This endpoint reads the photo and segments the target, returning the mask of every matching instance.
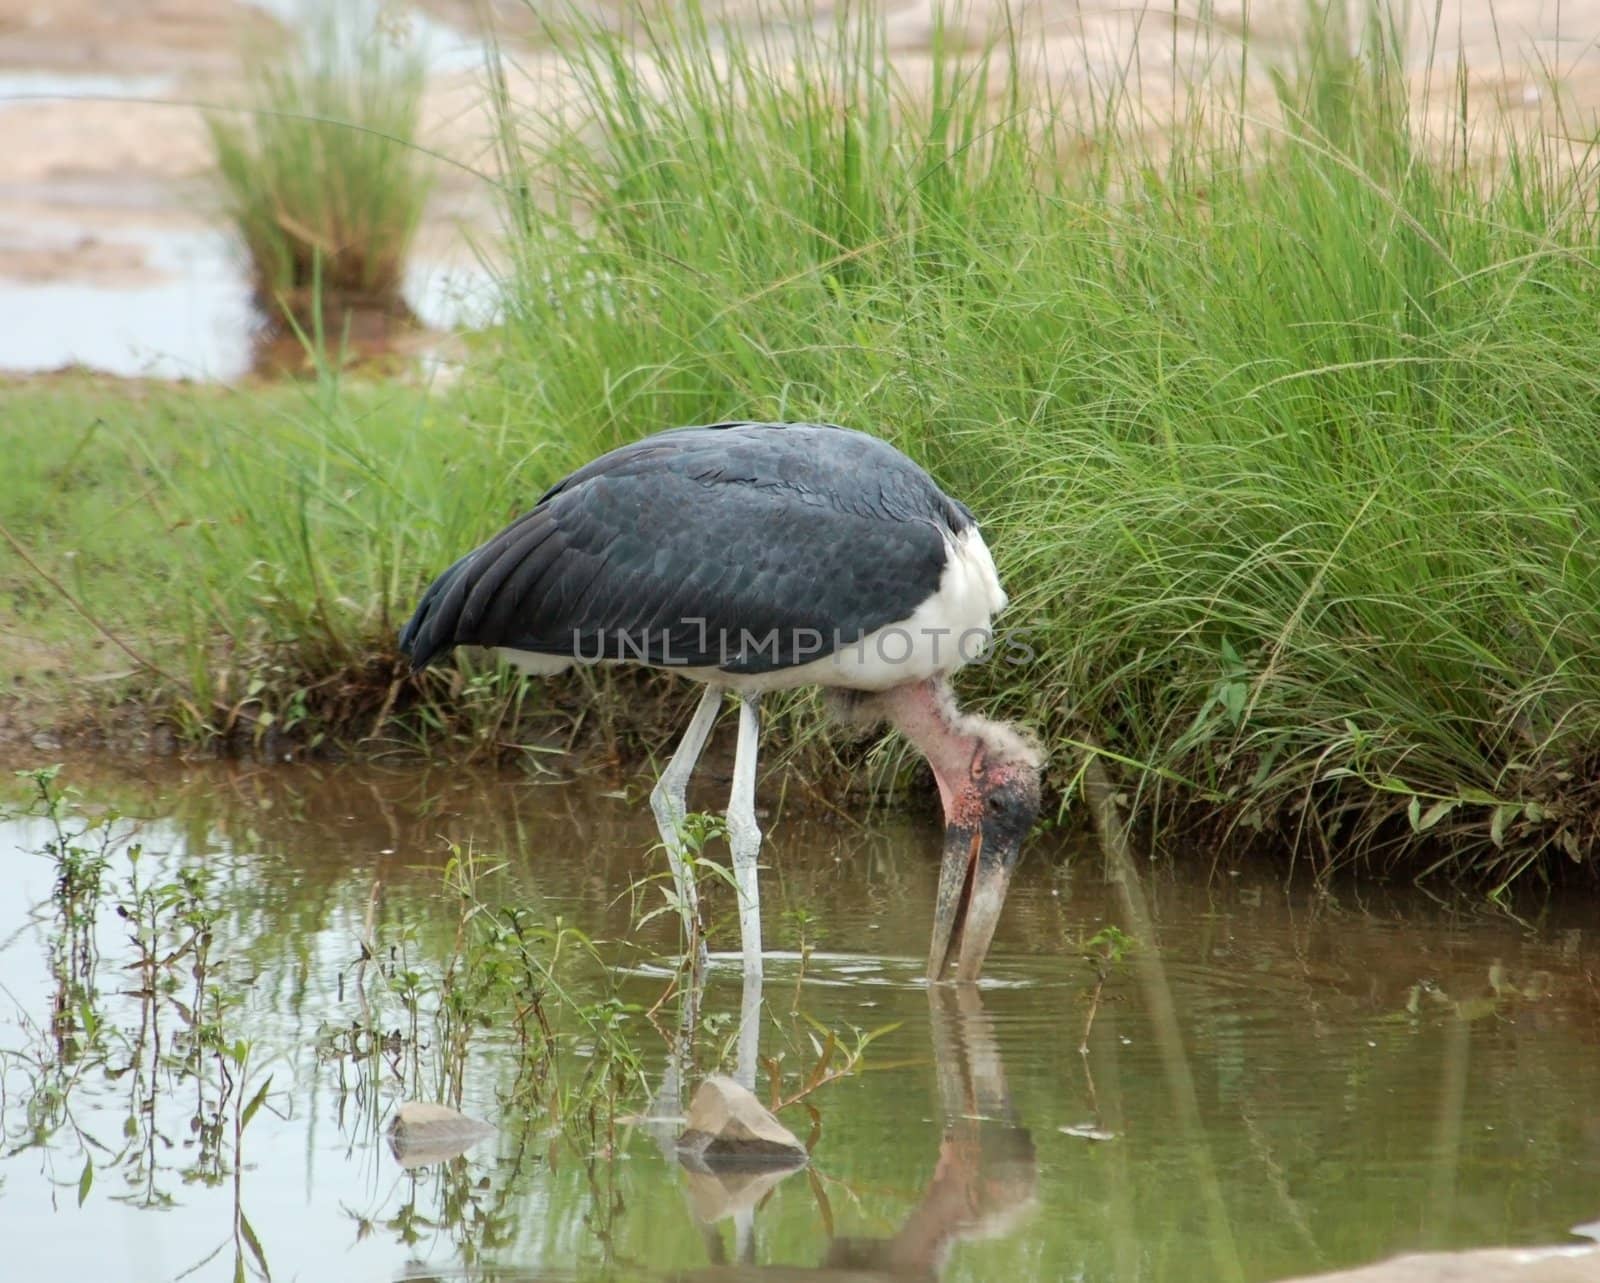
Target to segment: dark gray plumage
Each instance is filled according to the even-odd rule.
[[[927,473],[881,439],[832,425],[740,423],[665,431],[601,456],[551,488],[532,510],[440,575],[426,592],[399,642],[419,669],[461,643],[512,648],[553,656],[638,660],[664,666],[716,667],[731,674],[759,674],[819,658],[906,617],[938,589],[950,538],[974,524],[970,513],[940,490]],[[777,644],[741,646],[745,634]]]

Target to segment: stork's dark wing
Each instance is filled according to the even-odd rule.
[[[419,668],[461,643],[515,648],[549,655],[703,667],[753,675],[816,659],[907,616],[939,587],[949,536],[971,525],[971,516],[907,458],[877,438],[827,425],[729,424],[664,432],[600,457],[552,488],[534,509],[444,572],[426,591],[400,642]]]

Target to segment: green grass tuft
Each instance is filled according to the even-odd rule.
[[[248,253],[258,303],[274,317],[283,312],[310,334],[318,297],[340,304],[404,310],[400,292],[406,257],[431,187],[428,159],[416,144],[425,68],[420,53],[327,7],[306,21],[286,50],[247,55],[243,99],[239,110],[211,112],[207,120],[227,214]]]

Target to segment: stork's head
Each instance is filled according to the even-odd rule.
[[[964,770],[958,774],[933,762],[945,812],[946,832],[928,963],[929,980],[952,979],[966,983],[977,979],[996,928],[1021,847],[1039,812],[1041,763],[1039,751],[1008,726],[963,717],[973,745]]]
[[[928,966],[929,980],[974,981],[980,974],[1022,845],[1038,814],[1043,756],[1037,745],[1015,727],[959,711],[945,679],[941,676],[859,698],[842,713],[859,724],[887,717],[928,758],[941,794],[946,830]]]

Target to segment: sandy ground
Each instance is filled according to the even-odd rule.
[[[239,288],[224,297],[214,278],[231,271],[208,180],[208,148],[198,103],[228,100],[242,46],[283,39],[283,27],[267,10],[293,13],[293,0],[0,0],[0,306],[71,333],[74,314],[116,316],[136,318],[160,308],[160,283],[182,284],[190,311],[181,325],[151,327],[150,343],[179,343],[237,321]],[[1248,7],[1254,89],[1265,105],[1268,70],[1291,58],[1304,12],[1303,0],[1033,0],[1010,12],[1042,76],[1067,95],[1094,99],[1108,83],[1133,84],[1155,130],[1186,107],[1188,89],[1237,64]],[[1473,109],[1512,115],[1552,130],[1591,135],[1600,100],[1600,0],[1443,0],[1436,41],[1419,17],[1410,24],[1407,40],[1416,95],[1440,119],[1456,108],[1454,77],[1464,61]],[[562,97],[562,80],[524,0],[419,0],[418,10],[394,9],[393,21],[419,11],[462,46],[434,72],[426,99],[422,142],[447,156],[417,257],[435,265],[471,262],[471,242],[493,249],[492,189],[469,171],[492,169],[489,122],[474,62],[478,22],[486,12],[498,25],[516,62],[517,99],[535,105]],[[927,0],[883,0],[884,29],[904,76],[918,82],[935,29],[935,6]],[[59,365],[61,345],[36,326],[20,347],[0,332],[0,368]],[[953,38],[976,47],[1008,10],[995,0],[971,0]],[[724,0],[719,10],[739,24],[770,19],[775,6],[751,0]],[[621,24],[624,3],[593,0],[596,15]],[[819,0],[816,20],[828,23],[835,6]]]

